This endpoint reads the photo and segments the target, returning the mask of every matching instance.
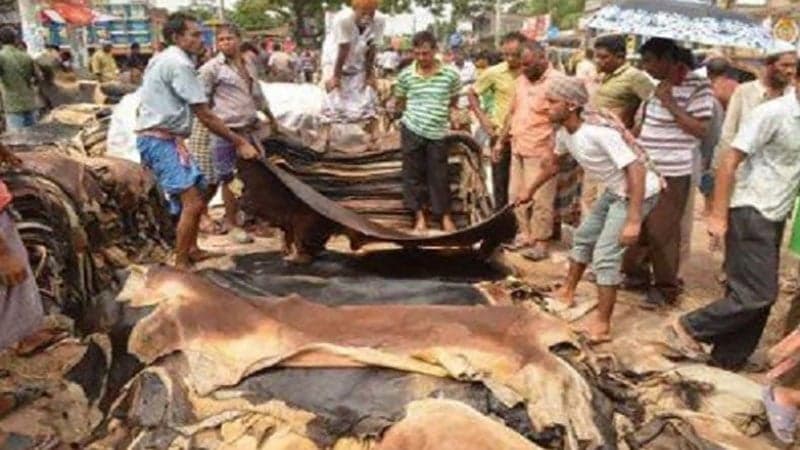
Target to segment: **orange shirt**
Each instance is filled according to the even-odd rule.
[[[524,74],[518,76],[513,103],[514,113],[511,119],[510,129],[512,152],[517,155],[524,157],[541,157],[554,153],[555,145],[555,134],[554,127],[550,121],[548,111],[548,103],[546,97],[549,81],[560,74],[549,67],[538,81],[531,83]]]

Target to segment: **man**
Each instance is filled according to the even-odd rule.
[[[793,83],[797,70],[796,66],[798,60],[796,48],[792,45],[779,40],[772,49],[768,52],[764,61],[763,75],[758,79],[740,85],[734,92],[731,98],[727,109],[720,142],[720,150],[724,151],[728,149],[739,130],[746,120],[748,114],[761,104],[769,100],[780,97],[794,90]]]
[[[17,32],[11,26],[4,26],[0,31],[0,71],[0,92],[2,92],[3,107],[6,118],[6,127],[8,131],[13,131],[34,125],[36,121],[36,112],[38,108],[35,84],[37,73],[33,59],[26,53],[16,48]]]
[[[679,276],[681,232],[681,222],[688,200],[699,144],[708,131],[708,123],[713,113],[713,95],[708,80],[692,72],[680,59],[680,50],[673,40],[654,38],[646,42],[640,49],[644,69],[659,82],[652,98],[643,105],[643,117],[639,135],[639,142],[664,178],[666,185],[656,206],[645,222],[643,234],[644,242],[628,249],[624,265],[624,271],[628,277],[629,287],[643,287],[647,292],[645,306],[651,307],[672,304],[676,301],[680,290]]]
[[[478,78],[469,93],[470,104],[482,127],[492,137],[492,147],[495,143],[510,111],[517,79],[521,73],[521,49],[526,39],[520,32],[511,32],[504,37],[502,43],[502,50],[504,62],[489,68]],[[504,208],[509,202],[508,193],[511,155],[510,148],[510,141],[506,141],[504,150],[497,162],[492,163],[492,183],[496,209]],[[487,95],[491,96],[491,112],[487,110],[479,98],[486,98]]]
[[[475,81],[477,75],[475,65],[469,60],[466,57],[463,50],[459,48],[453,48],[451,52],[453,59],[453,65],[459,74],[462,87],[462,93],[459,97],[457,108],[452,121],[454,130],[469,132],[471,131],[472,118],[470,112],[470,104],[468,94],[470,87]]]
[[[600,84],[592,100],[592,104],[596,107],[610,110],[616,114],[627,127],[632,128],[634,124],[634,118],[642,102],[650,98],[655,88],[654,84],[646,73],[628,64],[626,57],[627,47],[625,37],[620,35],[609,35],[597,38],[594,45],[594,58],[598,69],[601,74]]]
[[[7,209],[12,200],[12,196],[5,184],[0,179],[0,350],[5,349],[33,333],[42,325],[44,314],[37,287],[30,268],[27,254],[15,226],[14,221]],[[20,164],[19,160],[0,145],[0,163]]]
[[[395,88],[398,110],[403,112],[401,123],[401,143],[403,150],[403,183],[406,206],[415,213],[415,231],[425,232],[429,226],[425,208],[429,205],[432,215],[441,219],[442,230],[449,232],[455,231],[456,227],[450,213],[450,193],[448,173],[448,149],[442,141],[448,132],[450,114],[457,101],[460,88],[459,74],[450,66],[444,64],[435,58],[437,43],[434,35],[428,31],[417,33],[413,39],[415,62],[400,73]]]
[[[722,107],[726,110],[735,91],[739,85],[737,81],[729,77],[730,65],[727,59],[723,57],[712,57],[706,61],[706,72],[709,79],[716,99],[721,103]]]
[[[594,59],[597,69],[601,74],[598,80],[599,84],[593,94],[591,101],[595,107],[609,110],[617,115],[628,128],[632,128],[634,124],[634,117],[641,104],[651,96],[655,86],[646,73],[628,64],[626,57],[627,52],[626,37],[619,35],[608,35],[597,38],[594,45]],[[590,175],[586,175],[583,180],[581,197],[582,209],[586,212],[590,211],[603,189]]]
[[[535,41],[527,41],[523,44],[522,61],[522,75],[517,78],[514,97],[499,138],[493,149],[493,158],[495,162],[499,161],[502,154],[508,150],[507,141],[511,141],[511,157],[509,191],[511,198],[515,197],[537,177],[542,168],[542,163],[554,157],[554,128],[549,119],[546,93],[550,82],[555,78],[561,76],[549,64],[544,46]],[[526,249],[525,256],[535,261],[543,260],[548,257],[548,241],[553,237],[555,214],[555,201],[557,189],[556,180],[552,179],[538,189],[532,205],[520,205],[516,210],[519,232],[514,246]]]
[[[239,30],[232,25],[225,24],[218,27],[216,32],[218,54],[200,68],[200,79],[205,86],[207,94],[213,107],[212,112],[223,121],[228,128],[242,136],[250,136],[260,128],[260,122],[257,113],[262,110],[270,119],[274,131],[276,123],[271,113],[257,77],[257,70],[253,64],[246,62],[240,50],[241,38]],[[225,207],[224,228],[235,243],[244,244],[252,241],[245,231],[238,226],[237,219],[238,207],[236,198],[229,186],[234,178],[236,158],[236,149],[234,143],[218,136],[212,136],[210,146],[213,155],[214,173],[222,185],[222,194]],[[216,189],[212,185],[208,198]]]
[[[90,61],[90,69],[92,73],[100,83],[105,83],[115,81],[120,73],[116,62],[112,54],[112,46],[110,42],[106,42],[102,44],[101,49],[93,54]]]
[[[230,130],[223,121],[211,112],[203,84],[198,79],[192,58],[203,53],[202,33],[197,22],[193,17],[180,13],[170,15],[162,33],[171,45],[151,60],[146,71],[140,92],[141,100],[137,122],[137,147],[141,154],[143,164],[152,170],[166,194],[170,196],[173,213],[180,214],[177,227],[175,265],[180,268],[189,268],[194,263],[208,256],[197,247],[198,225],[205,206],[202,175],[183,144],[192,127],[192,115],[196,116],[210,131],[235,144],[239,156],[246,159],[259,157],[259,153],[248,141]]]
[[[378,0],[352,0],[352,9],[345,9],[335,15],[333,25],[323,44],[322,67],[322,79],[328,93],[323,103],[323,123],[327,126],[325,130],[325,142],[329,144],[330,126],[335,123],[345,123],[366,122],[373,146],[377,138],[375,135],[378,115],[377,110],[378,100],[374,71],[377,46],[382,43],[386,22],[386,17],[377,12]]]
[[[147,57],[142,54],[141,51],[140,44],[135,42],[130,47],[126,65],[129,70],[134,69],[140,72],[144,71],[147,65]]]
[[[800,185],[800,99],[795,91],[758,106],[746,120],[727,151],[722,155],[717,172],[712,214],[707,219],[709,232],[713,239],[725,241],[725,268],[727,287],[725,296],[713,303],[682,316],[669,328],[670,338],[677,349],[690,356],[702,356],[700,342],[711,344],[713,348],[710,355],[713,362],[722,367],[735,370],[742,367],[757,346],[778,293],[778,280],[780,253],[784,224],[794,205]],[[800,87],[800,79],[794,83]]]
[[[610,341],[610,321],[617,295],[617,288],[622,279],[620,271],[625,246],[631,245],[637,241],[643,221],[656,202],[660,188],[658,176],[646,166],[646,155],[630,133],[613,113],[587,106],[589,96],[582,79],[560,77],[550,82],[548,87],[549,117],[553,124],[560,127],[558,151],[564,153],[569,152],[585,170],[600,178],[607,189],[575,233],[567,280],[559,295],[568,306],[573,306],[576,288],[589,263],[593,264],[598,294],[598,307],[583,331],[593,344]],[[554,156],[547,160],[543,168],[532,181],[521,190],[516,200],[517,205],[531,200],[541,186],[559,172],[558,159]]]
[[[270,55],[268,66],[273,79],[276,82],[291,82],[293,77],[293,73],[290,55],[282,50],[281,44],[274,44],[273,51]]]

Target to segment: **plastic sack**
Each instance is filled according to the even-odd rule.
[[[114,107],[108,132],[107,139],[107,155],[121,158],[139,163],[140,161],[140,156],[136,146],[136,137],[135,132],[136,114],[140,101],[139,91],[125,95],[119,103]]]

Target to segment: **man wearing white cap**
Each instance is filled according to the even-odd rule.
[[[794,89],[793,80],[795,79],[797,62],[797,49],[791,44],[784,41],[776,41],[775,45],[768,51],[765,57],[763,74],[759,79],[740,85],[734,92],[730,100],[727,110],[718,149],[723,151],[727,150],[749,114],[758,106],[765,102],[782,96],[789,93]],[[718,159],[720,155],[716,155]]]
[[[326,132],[330,131],[329,126],[334,123],[350,123],[367,121],[370,134],[374,131],[377,117],[377,95],[375,87],[374,70],[377,46],[382,44],[386,21],[384,16],[377,12],[380,0],[352,0],[352,8],[347,8],[337,13],[323,45],[322,64],[322,75],[328,95],[324,100],[322,114],[323,123],[328,125]]]

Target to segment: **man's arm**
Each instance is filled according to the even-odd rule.
[[[235,133],[220,119],[212,112],[207,103],[191,105],[192,111],[200,122],[208,128],[210,132],[228,141],[233,143],[236,148],[239,155],[245,159],[252,159],[258,157],[260,154],[248,141],[241,136]]]
[[[720,154],[729,148],[735,137],[741,122],[743,103],[743,96],[741,86],[734,90],[734,92],[730,99],[723,123],[718,149],[716,153]],[[716,155],[717,161],[720,155]]]
[[[559,173],[559,162],[558,157],[554,152],[541,161],[541,170],[531,184],[531,185],[523,189],[520,194],[515,200],[515,204],[518,205],[529,202],[533,197],[540,187],[553,178]]]
[[[647,172],[643,163],[637,160],[625,167],[626,182],[628,198],[628,204],[626,222],[620,236],[620,242],[626,246],[632,245],[637,242],[641,228],[642,220],[642,205],[644,200],[645,190],[645,181]]]
[[[474,89],[469,89],[467,94],[470,110],[475,114],[484,130],[491,135],[494,136],[497,131],[494,127],[488,115],[482,110],[478,96]]]
[[[678,105],[672,93],[673,84],[667,82],[662,82],[656,89],[655,95],[661,100],[663,106],[674,116],[679,127],[685,132],[701,140],[707,134],[709,119],[696,117],[691,113]],[[708,95],[711,95],[709,91]]]
[[[734,148],[729,148],[723,155],[715,174],[715,183],[713,197],[711,218],[715,221],[727,224],[728,211],[735,181],[735,176],[739,166],[747,155],[743,152]]]

